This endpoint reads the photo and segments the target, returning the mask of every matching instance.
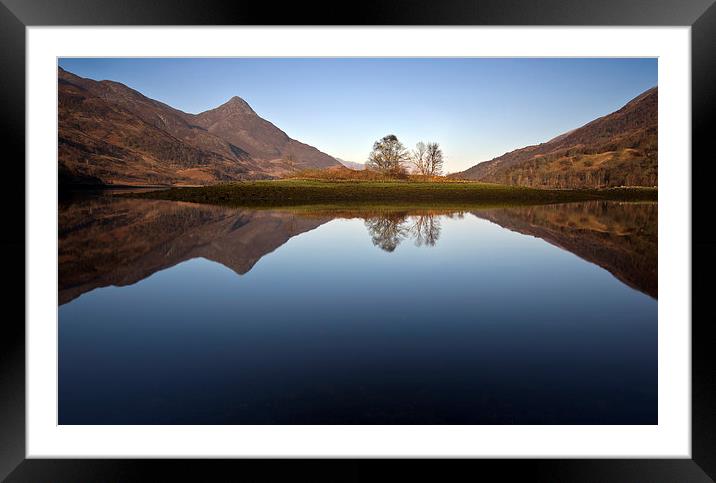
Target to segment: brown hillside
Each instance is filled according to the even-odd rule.
[[[515,185],[551,188],[599,188],[621,186],[656,186],[658,179],[657,173],[658,159],[658,88],[652,88],[634,99],[617,111],[539,145],[530,146],[507,153],[492,160],[481,163],[453,176],[460,178]]]
[[[199,114],[191,118],[197,125],[218,136],[240,147],[254,159],[268,161],[262,165],[264,170],[272,174],[280,174],[288,169],[305,168],[322,168],[341,165],[337,160],[313,147],[292,139],[284,132],[268,121],[258,116],[250,106],[241,98],[235,96],[226,103],[216,108]]]
[[[312,147],[292,139],[269,122],[262,119],[242,100],[235,98],[219,108],[198,115],[188,114],[145,96],[121,83],[110,81],[96,81],[79,77],[60,68],[58,72],[58,135],[60,183],[65,184],[200,185],[229,180],[268,178],[301,167],[320,168],[339,164],[335,159]],[[245,112],[238,116],[232,107],[240,102],[245,106]],[[203,125],[221,126],[212,132]]]
[[[164,184],[201,184],[221,179],[237,179],[246,175],[248,170],[235,160],[217,153],[202,149],[180,140],[119,105],[108,102],[77,85],[60,80],[58,96],[58,138],[59,178],[61,184],[118,184],[141,185]]]

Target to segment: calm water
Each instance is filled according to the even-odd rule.
[[[59,234],[59,424],[657,424],[657,205],[596,202],[535,207],[414,210],[397,209],[249,210],[166,202],[95,197],[61,204]]]

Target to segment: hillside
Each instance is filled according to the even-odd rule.
[[[617,111],[602,117],[544,143],[515,150],[488,161],[480,163],[462,172],[450,176],[458,178],[514,185],[547,188],[600,188],[622,186],[657,186],[658,146],[658,91],[656,87],[641,94]]]
[[[313,147],[292,139],[274,125],[258,116],[242,98],[234,97],[222,106],[196,115],[183,112],[145,96],[123,84],[111,81],[96,81],[79,77],[60,68],[58,72],[58,132],[59,178],[61,184],[196,185],[212,184],[220,181],[269,178],[300,168],[320,168],[340,165],[335,159]]]
[[[198,126],[238,147],[253,159],[262,160],[261,170],[267,174],[278,175],[294,169],[337,167],[340,163],[334,158],[311,146],[290,138],[287,134],[268,121],[258,116],[244,100],[235,96],[226,103],[216,108],[191,117],[192,121]]]

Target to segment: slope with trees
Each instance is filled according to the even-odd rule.
[[[638,96],[617,111],[597,119],[579,128],[559,136],[545,143],[518,149],[488,161],[476,165],[463,172],[451,175],[458,178],[514,185],[547,188],[603,188],[621,186],[656,186],[658,182],[658,91],[655,87]]]

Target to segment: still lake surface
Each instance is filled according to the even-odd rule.
[[[657,424],[657,205],[651,203],[588,202],[546,206],[433,208],[339,208],[243,209],[163,201],[96,196],[60,201],[59,225],[59,424]]]

